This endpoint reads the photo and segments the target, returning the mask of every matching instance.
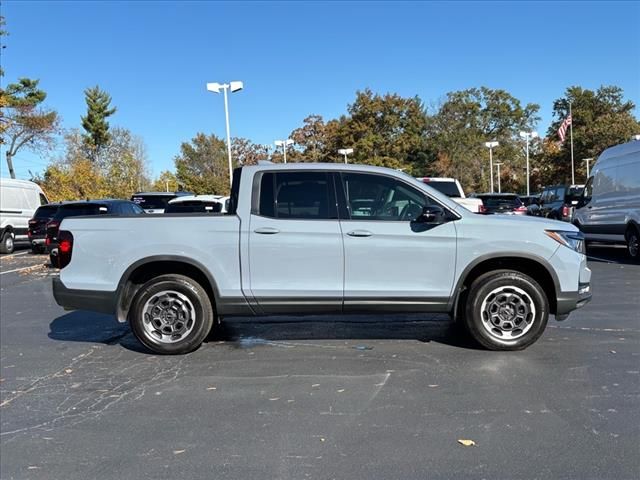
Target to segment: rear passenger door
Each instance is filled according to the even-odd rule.
[[[249,273],[251,293],[264,313],[311,312],[325,313],[341,311],[343,291],[343,264],[344,260],[342,238],[337,213],[333,175],[323,171],[274,171],[258,172],[255,176],[249,234]]]
[[[341,204],[346,204],[345,219],[341,220],[345,254],[345,292],[344,311],[388,310],[393,311],[441,311],[446,305],[452,292],[456,258],[456,231],[454,219],[458,217],[449,211],[447,221],[438,225],[413,222],[422,212],[423,206],[437,204],[421,190],[394,177],[378,174],[351,172],[343,172],[338,196]]]

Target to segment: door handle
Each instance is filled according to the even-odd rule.
[[[258,228],[254,230],[255,233],[262,234],[276,234],[280,232],[277,228],[269,227],[261,227],[263,228]]]
[[[355,230],[347,233],[347,235],[354,237],[369,237],[373,235],[372,232],[365,230]]]

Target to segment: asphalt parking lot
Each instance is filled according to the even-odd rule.
[[[66,312],[56,305],[51,293],[50,278],[56,271],[45,266],[46,257],[27,254],[1,258],[0,355],[0,437],[2,479],[142,479],[307,479],[430,479],[434,478],[541,479],[640,479],[640,265],[629,263],[621,249],[592,248],[594,300],[563,322],[552,320],[540,341],[523,352],[502,353],[479,350],[458,337],[444,317],[417,315],[366,317],[232,319],[199,350],[187,356],[161,357],[145,353],[126,327],[107,316],[83,312]],[[474,440],[475,446],[461,446],[460,439]]]

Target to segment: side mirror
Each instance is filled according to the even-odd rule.
[[[444,222],[445,217],[445,213],[442,207],[436,205],[432,205],[423,207],[422,213],[416,220],[416,222],[421,223],[430,223],[435,224]]]

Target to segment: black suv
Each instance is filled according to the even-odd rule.
[[[561,220],[570,222],[572,218],[574,209],[582,193],[584,185],[556,185],[544,188],[540,197],[538,215],[544,217],[557,220]]]
[[[59,205],[55,215],[46,226],[46,233],[45,244],[50,255],[51,264],[57,267],[58,247],[58,235],[60,224],[64,218],[75,216],[110,215],[126,216],[131,215],[145,214],[144,210],[134,202],[123,200],[88,200],[77,202],[66,202]]]
[[[60,204],[58,203],[52,203],[40,206],[35,212],[33,217],[29,220],[27,233],[33,254],[45,253],[46,249],[45,242],[47,224],[52,220],[56,213]]]

